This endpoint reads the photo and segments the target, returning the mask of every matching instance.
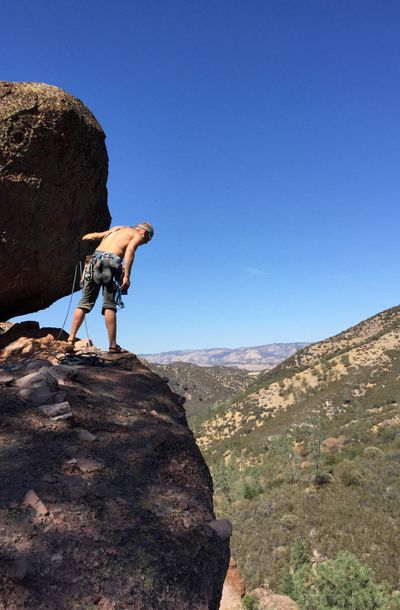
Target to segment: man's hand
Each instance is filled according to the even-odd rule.
[[[121,284],[121,290],[123,294],[127,294],[130,286],[130,278],[125,276],[124,276],[123,280]]]

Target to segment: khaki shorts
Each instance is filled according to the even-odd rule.
[[[77,307],[86,311],[86,312],[90,312],[93,308],[99,294],[100,289],[102,286],[103,294],[102,314],[104,315],[105,309],[110,309],[117,311],[115,299],[116,288],[113,280],[106,285],[96,284],[93,280],[87,280],[85,279],[83,287],[82,297]]]
[[[95,252],[91,262],[92,267],[88,268],[92,271],[87,274],[86,271],[87,267],[85,267],[83,289],[82,297],[77,307],[87,312],[91,311],[97,299],[101,287],[102,287],[103,297],[102,315],[107,308],[117,312],[116,296],[117,290],[115,280],[120,281],[120,278],[122,270],[121,259],[117,256],[111,253],[101,252]],[[104,255],[111,263],[111,277],[107,284],[99,283],[95,282],[93,278],[94,274],[93,267],[96,263],[96,254],[100,256]]]

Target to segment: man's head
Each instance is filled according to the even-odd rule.
[[[143,235],[145,239],[144,243],[147,243],[153,238],[154,234],[154,230],[151,224],[147,222],[136,224],[133,228],[137,230]]]

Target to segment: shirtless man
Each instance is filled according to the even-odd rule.
[[[76,335],[85,318],[86,313],[90,312],[94,305],[100,290],[100,284],[103,288],[103,303],[102,312],[104,316],[109,340],[109,353],[120,353],[124,351],[116,342],[116,315],[118,299],[118,283],[122,292],[126,294],[130,286],[130,278],[131,270],[137,248],[147,243],[152,239],[154,232],[152,225],[146,222],[131,227],[119,226],[100,233],[90,233],[83,236],[82,241],[97,241],[101,240],[93,255],[93,260],[86,265],[82,297],[74,313],[70,334],[68,340],[68,351],[73,351]],[[122,276],[122,260],[125,259],[124,271]]]

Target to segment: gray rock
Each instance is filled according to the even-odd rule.
[[[22,389],[19,393],[20,398],[34,406],[38,406],[51,403],[55,396],[55,392],[50,390],[46,385],[37,387],[27,388]]]
[[[0,369],[0,385],[7,386],[5,385],[10,385],[14,380],[14,375],[6,371]]]
[[[57,380],[62,381],[66,381],[75,380],[79,377],[79,372],[78,367],[75,367],[67,365],[58,365],[51,368],[51,373]]]
[[[66,419],[73,416],[73,414],[69,402],[65,401],[60,403],[53,404],[43,405],[39,408],[40,412],[44,414],[47,417],[53,420]]]
[[[76,464],[79,469],[84,473],[88,473],[103,469],[104,468],[104,464],[92,458],[78,457],[76,460]]]
[[[47,367],[52,367],[51,363],[46,360],[31,360],[26,363],[23,364],[23,368],[26,373],[29,372],[36,371],[42,368]]]
[[[87,430],[83,429],[77,429],[77,431],[78,439],[82,441],[91,442],[97,440],[97,437],[91,433]]]
[[[225,539],[229,539],[232,534],[232,526],[231,522],[227,519],[217,519],[219,520],[214,520],[208,523],[208,526],[215,531],[220,538]]]
[[[18,379],[15,383],[16,386],[21,389],[28,388],[32,388],[40,386],[46,386],[50,389],[54,390],[58,387],[58,382],[54,375],[50,373],[47,367],[43,367],[36,371],[29,373]]]

